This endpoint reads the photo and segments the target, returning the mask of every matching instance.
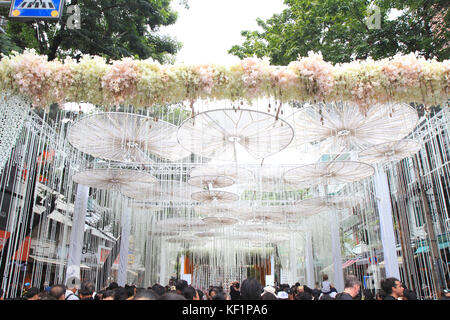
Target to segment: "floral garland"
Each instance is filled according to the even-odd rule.
[[[77,102],[88,102],[99,105],[131,104],[140,107],[148,107],[158,103],[173,103],[187,100],[192,102],[198,99],[212,99],[249,100],[266,97],[274,97],[281,102],[292,101],[324,102],[344,101],[357,103],[363,109],[375,103],[384,103],[415,102],[427,105],[436,105],[447,101],[450,78],[450,59],[440,62],[417,57],[413,54],[396,56],[390,59],[357,61],[343,64],[333,65],[323,60],[321,55],[310,52],[308,57],[302,57],[285,67],[271,66],[267,61],[251,58],[242,60],[238,65],[227,67],[212,65],[162,65],[152,60],[137,60],[126,58],[108,64],[105,59],[97,56],[83,56],[78,63],[72,59],[48,61],[45,56],[38,55],[32,50],[27,50],[22,54],[14,53],[10,56],[3,56],[0,62],[0,90],[23,94],[32,100],[34,107],[47,107],[50,103]]]

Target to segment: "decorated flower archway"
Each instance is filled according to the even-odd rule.
[[[324,61],[321,55],[310,52],[308,57],[302,57],[286,66],[271,66],[266,60],[246,59],[231,67],[216,65],[162,65],[152,60],[136,60],[128,58],[108,63],[105,59],[97,56],[83,56],[78,63],[72,59],[48,61],[46,56],[37,55],[33,50],[28,50],[21,54],[16,54],[0,59],[0,90],[10,91],[23,94],[31,99],[34,107],[45,107],[52,103],[75,102],[88,102],[99,105],[131,104],[137,107],[149,107],[155,104],[173,103],[183,101],[193,102],[198,99],[222,100],[227,99],[234,101],[271,97],[281,102],[292,101],[344,101],[357,103],[363,110],[373,103],[387,103],[414,102],[426,105],[437,105],[447,100],[450,77],[450,59],[440,62],[417,57],[413,54],[375,61],[371,59],[336,65]]]

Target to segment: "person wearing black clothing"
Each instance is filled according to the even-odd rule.
[[[336,295],[335,300],[351,300],[359,294],[361,283],[354,275],[350,275],[345,279],[344,286],[344,291]]]
[[[230,296],[231,300],[240,300],[240,295],[239,286],[240,288],[239,282],[235,281],[237,282],[233,282],[230,287]]]
[[[404,290],[402,283],[397,279],[393,277],[390,277],[381,282],[381,286],[383,290],[386,294],[386,296],[383,300],[398,300],[398,298],[403,296]]]

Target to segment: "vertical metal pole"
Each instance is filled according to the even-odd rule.
[[[413,159],[416,176],[417,181],[422,200],[426,222],[427,233],[429,238],[430,247],[431,263],[431,273],[433,280],[434,289],[437,295],[437,298],[440,298],[442,288],[438,276],[437,264],[440,257],[440,253],[438,248],[438,244],[434,229],[432,216],[427,197],[425,191],[423,187],[422,179],[420,175],[418,158],[416,154]]]
[[[127,279],[128,254],[129,246],[129,240],[131,225],[131,208],[126,208],[123,213],[122,224],[121,240],[120,247],[120,254],[118,270],[118,280],[117,282],[119,286],[125,286]]]
[[[306,276],[307,284],[310,288],[314,288],[315,283],[314,274],[313,256],[312,247],[312,236],[310,232],[307,232],[306,237],[306,255],[305,259],[306,265]]]
[[[394,277],[400,280],[400,276],[394,231],[392,213],[392,209],[388,183],[386,174],[381,166],[375,168],[375,175],[373,180],[375,189],[376,199],[379,214],[381,238],[383,247],[384,260],[385,262],[386,278],[390,277]]]
[[[88,199],[89,191],[89,187],[80,184],[77,186],[77,190],[74,207],[74,214],[72,224],[72,228],[70,238],[69,254],[68,257],[65,283],[67,283],[67,279],[74,278],[80,279],[80,267],[83,244],[83,240]]]

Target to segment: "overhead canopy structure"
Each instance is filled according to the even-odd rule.
[[[233,202],[239,200],[239,195],[236,194],[231,192],[212,190],[214,191],[205,191],[195,192],[191,194],[192,199],[196,200],[196,201],[209,203],[217,201],[218,202]]]
[[[301,186],[330,185],[348,183],[358,181],[371,176],[374,174],[374,168],[370,165],[362,162],[350,161],[333,161],[329,162],[321,162],[302,166],[289,170],[285,173],[284,178],[287,182],[297,184]]]
[[[254,178],[253,172],[249,169],[245,167],[236,165],[224,164],[212,164],[210,163],[205,165],[193,168],[190,172],[190,177],[203,176],[224,176],[232,178],[236,183],[247,183],[251,182]]]
[[[337,103],[323,104],[319,104],[304,108],[295,114],[294,122],[296,133],[296,144],[311,143],[315,143],[327,140],[332,145],[338,146],[346,150],[360,150],[370,146],[382,143],[396,141],[403,138],[413,130],[417,124],[418,120],[418,115],[416,110],[407,104],[377,104],[372,106],[363,113],[357,105],[349,103]]]
[[[351,207],[362,201],[362,198],[357,196],[321,196],[323,197],[318,197],[302,200],[297,203],[297,207],[302,209],[304,211],[316,212],[331,209],[342,209]]]
[[[145,184],[135,183],[129,186],[124,186],[122,189],[122,193],[128,197],[133,199],[145,201],[149,202],[168,201],[174,201],[187,202],[191,201],[190,193],[199,190],[198,189],[185,183],[181,181],[167,180],[161,180],[151,186]]]
[[[158,181],[155,177],[147,172],[129,169],[109,168],[96,168],[79,172],[73,176],[73,180],[77,183],[94,188],[101,189],[113,189],[122,192],[131,189],[136,188],[136,185],[143,186],[149,188],[156,184]]]
[[[195,177],[191,177],[188,181],[189,184],[200,188],[210,188],[208,189],[217,188],[224,188],[230,186],[234,184],[234,180],[232,178],[224,176],[193,176]]]
[[[420,143],[414,140],[406,139],[407,140],[402,140],[375,145],[366,149],[362,151],[358,154],[359,160],[364,162],[371,163],[380,163],[392,161],[398,161],[405,158],[413,155],[419,151],[422,147]]]
[[[177,126],[159,119],[156,121],[150,117],[130,113],[112,112],[89,115],[77,121],[69,128],[68,139],[71,144],[77,149],[94,157],[114,161],[126,163],[141,163],[145,164],[155,162],[150,156],[150,153],[167,160],[174,161],[187,157],[191,154],[183,149],[178,143],[176,139]]]
[[[292,141],[294,134],[293,128],[285,121],[277,118],[270,114],[254,110],[240,109],[221,109],[202,112],[189,119],[185,120],[181,125],[178,131],[178,141],[185,149],[195,154],[209,158],[230,161],[237,161],[236,143],[242,146],[254,159],[261,159],[278,152],[287,147]]]

